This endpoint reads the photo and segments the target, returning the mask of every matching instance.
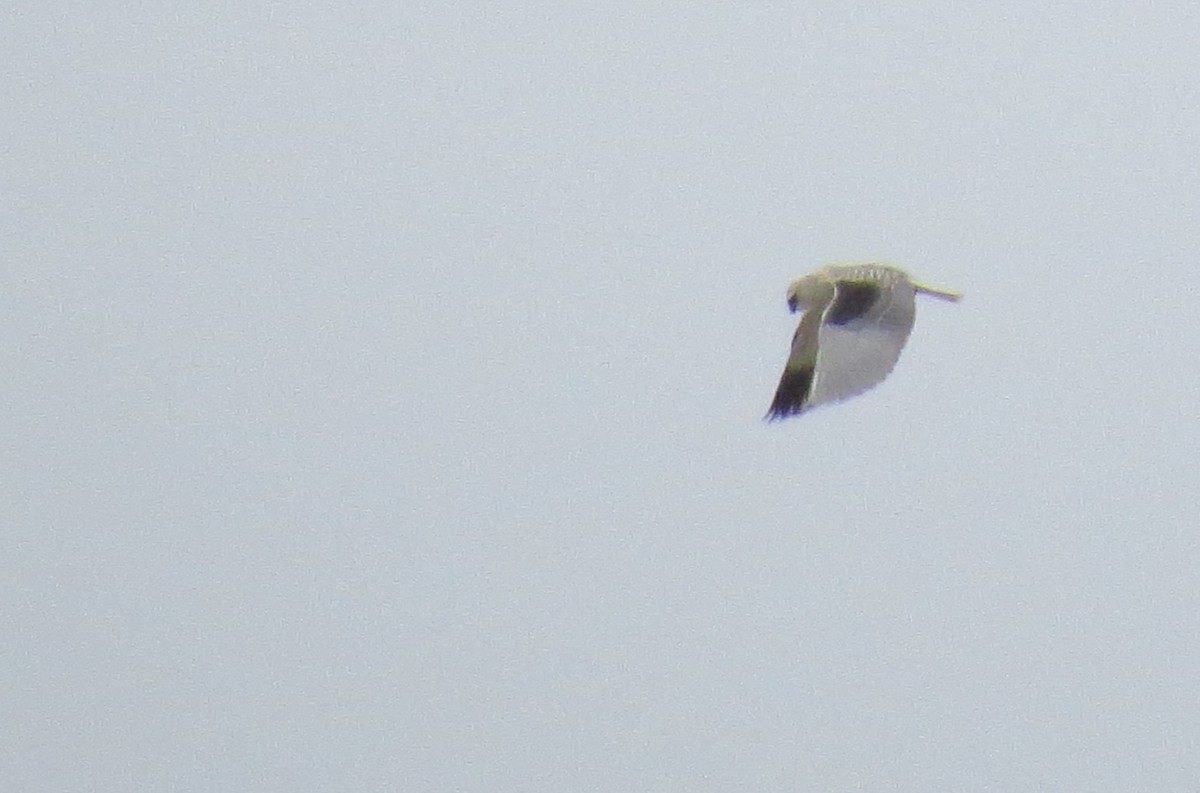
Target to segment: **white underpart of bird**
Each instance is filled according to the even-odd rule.
[[[915,294],[922,293],[947,301],[960,301],[960,294],[914,282],[904,271],[882,263],[830,265],[793,282],[787,291],[789,310],[804,312],[792,342],[791,351],[766,419],[777,420],[796,415],[823,404],[843,400],[868,390],[884,380],[893,369],[915,321]]]

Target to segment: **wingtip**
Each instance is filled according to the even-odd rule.
[[[792,408],[787,407],[781,408],[772,407],[763,417],[763,421],[769,424],[773,424],[801,414],[806,411],[806,407]]]
[[[800,413],[806,409],[813,381],[814,371],[813,366],[805,366],[792,370],[785,370],[765,418],[771,422],[785,419]]]

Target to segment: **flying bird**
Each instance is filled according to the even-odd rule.
[[[843,400],[872,388],[886,378],[896,363],[915,320],[915,294],[919,292],[950,301],[959,301],[961,294],[916,283],[902,270],[882,264],[830,265],[791,283],[786,296],[790,312],[804,311],[792,342],[790,354],[766,419],[774,421],[797,415],[822,404]]]

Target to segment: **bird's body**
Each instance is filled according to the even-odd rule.
[[[877,385],[892,371],[915,320],[915,295],[919,292],[956,302],[960,295],[913,282],[904,271],[882,264],[852,265],[831,265],[791,283],[788,292],[789,310],[805,312],[793,338],[791,352],[767,417],[770,421],[800,414],[815,406],[848,398]]]

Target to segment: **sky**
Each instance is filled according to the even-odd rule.
[[[5,372],[0,429],[0,776],[16,791],[1195,791],[1200,772],[1200,557],[1197,510],[1200,325],[1194,308],[1200,184],[1200,11],[1193,3],[946,3],[621,2],[77,4],[20,2],[0,34],[0,366]],[[870,393],[781,423],[763,422],[797,321],[784,304],[790,280],[832,261],[892,261],[925,282],[966,293],[959,305],[925,299],[896,372]]]

